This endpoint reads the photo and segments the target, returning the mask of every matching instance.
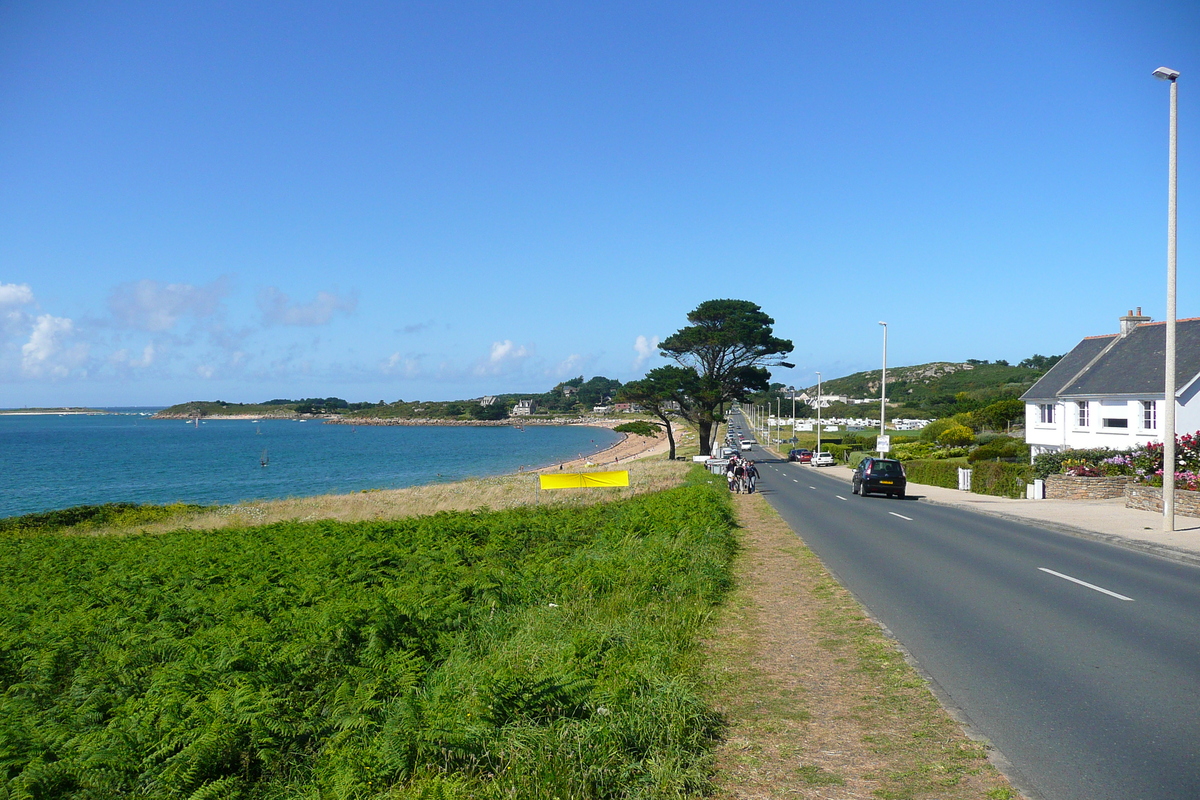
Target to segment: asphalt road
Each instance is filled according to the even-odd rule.
[[[920,663],[944,701],[966,717],[974,732],[988,737],[1011,764],[1010,776],[1026,793],[1049,800],[1197,800],[1200,796],[1200,568],[959,509],[906,500],[852,495],[849,484],[813,468],[778,461],[757,447],[748,455],[760,465],[760,491],[823,562]]]

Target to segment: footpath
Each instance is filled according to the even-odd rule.
[[[1162,531],[1162,513],[1126,508],[1124,498],[1097,500],[1033,500],[996,497],[909,482],[906,493],[920,501],[969,509],[985,514],[1037,525],[1071,535],[1108,542],[1116,545],[1151,553],[1174,560],[1200,565],[1200,519],[1176,515],[1174,531]],[[853,471],[845,465],[818,468],[793,464],[798,469],[813,469],[849,482]]]

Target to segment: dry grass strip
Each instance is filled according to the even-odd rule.
[[[206,530],[290,521],[333,520],[347,522],[395,519],[447,511],[497,510],[535,503],[555,506],[586,505],[674,487],[682,484],[691,463],[668,461],[660,455],[622,462],[618,465],[601,466],[596,469],[629,469],[631,486],[627,489],[578,489],[551,491],[536,491],[536,473],[511,474],[450,483],[438,483],[393,490],[371,490],[355,493],[248,502],[180,515],[157,523],[138,526],[137,532],[159,533],[182,528]],[[128,529],[97,528],[88,532],[94,535],[129,533]]]
[[[847,591],[841,587],[760,495],[736,495],[734,499],[744,539],[737,569],[738,586],[709,644],[713,657],[717,700],[730,725],[717,754],[719,798],[988,798],[1002,800],[1019,796],[987,760],[985,747],[967,737],[896,648]]]

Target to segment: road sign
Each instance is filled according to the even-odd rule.
[[[890,452],[890,435],[881,435],[877,437],[876,450],[882,455]]]

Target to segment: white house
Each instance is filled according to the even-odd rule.
[[[1120,333],[1085,338],[1022,396],[1026,406],[1026,439],[1034,455],[1067,449],[1101,447],[1129,449],[1146,442],[1163,442],[1164,367],[1165,363],[1165,323],[1152,323],[1140,310],[1120,318]],[[1183,433],[1200,429],[1200,318],[1177,321],[1176,391],[1176,431]]]

